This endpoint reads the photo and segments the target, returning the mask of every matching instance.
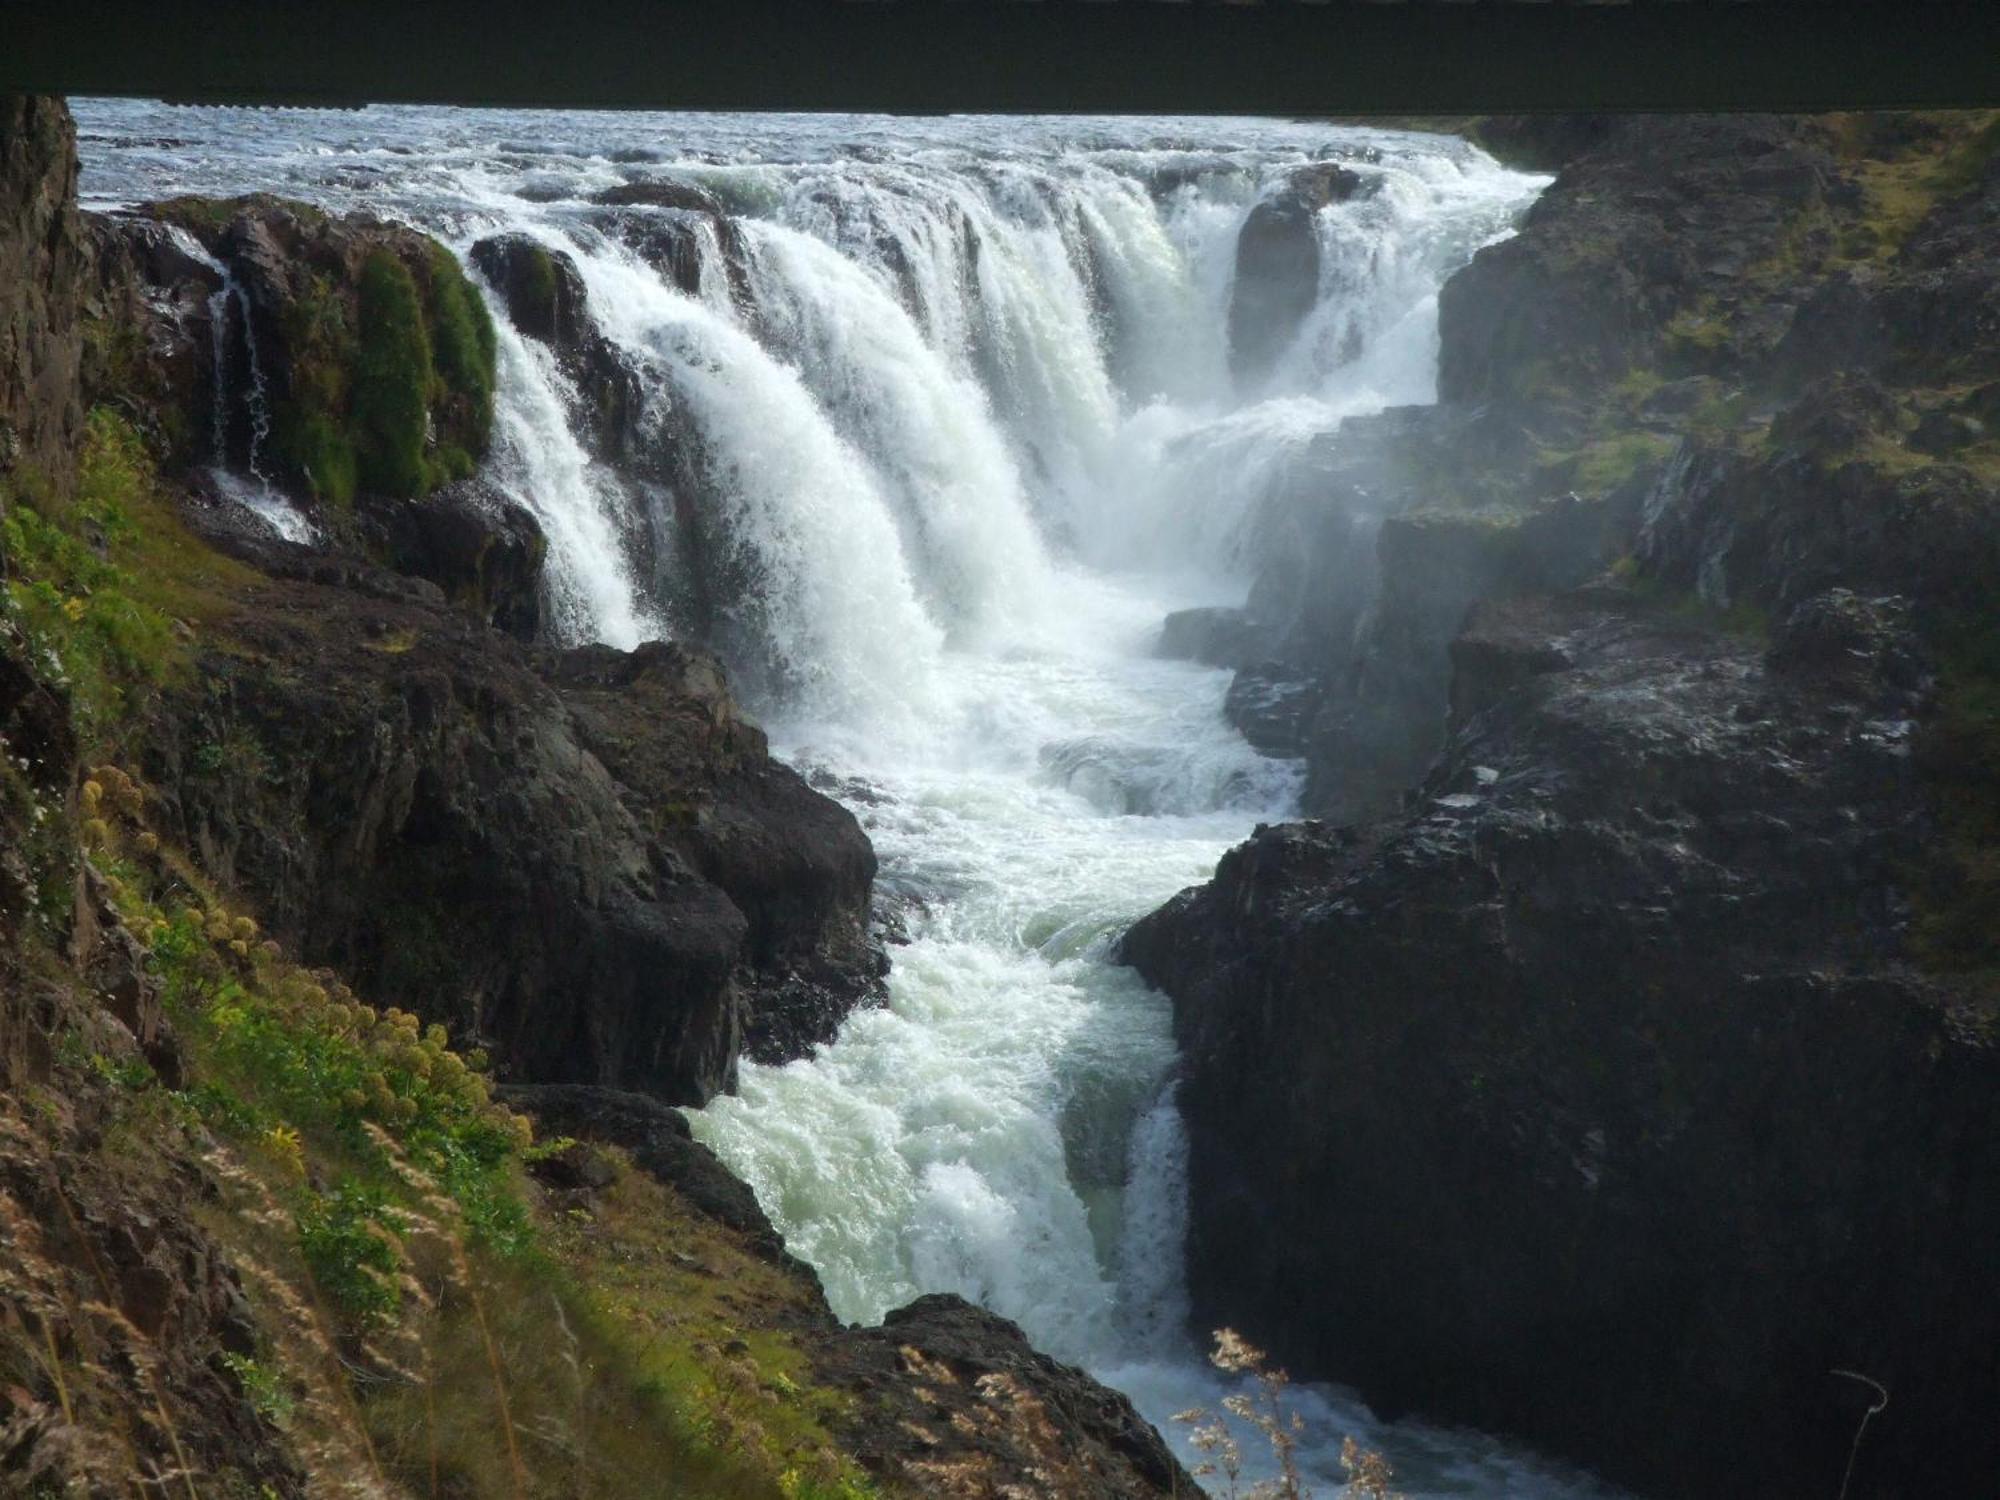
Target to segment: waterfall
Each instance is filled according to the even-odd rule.
[[[211,332],[212,416],[210,479],[220,494],[259,517],[276,535],[289,542],[309,544],[318,539],[318,528],[275,486],[257,463],[271,430],[268,391],[257,348],[249,298],[229,267],[213,256],[187,230],[174,225],[167,232],[178,249],[217,275],[220,284],[206,303]],[[231,469],[229,430],[232,399],[230,376],[230,334],[232,309],[240,331],[249,381],[242,397],[250,425],[243,475]]]
[[[1108,951],[1126,924],[1211,871],[1257,820],[1291,812],[1299,768],[1255,753],[1220,714],[1229,674],[1152,654],[1164,613],[1191,604],[1243,603],[1257,564],[1262,509],[1348,415],[1434,398],[1437,290],[1447,274],[1508,227],[1541,184],[1444,137],[1264,121],[576,115],[375,108],[351,119],[176,110],[168,133],[137,103],[79,105],[135,142],[170,134],[184,146],[114,150],[89,160],[84,190],[104,201],[260,189],[409,219],[463,250],[494,232],[524,234],[574,261],[597,329],[638,375],[645,409],[619,462],[596,457],[558,362],[497,315],[500,377],[494,449],[481,477],[535,514],[548,538],[549,615],[559,638],[618,644],[699,628],[784,753],[870,787],[861,815],[910,938],[894,950],[887,1005],[853,1014],[832,1043],[783,1068],[745,1064],[740,1091],[692,1115],[694,1128],[749,1185],[845,1319],[871,1321],[923,1291],[958,1291],[1019,1322],[1039,1346],[1122,1387],[1176,1442],[1169,1415],[1232,1390],[1200,1357],[1182,1277],[1189,1145],[1175,1102],[1169,1009]],[[1228,342],[1238,236],[1255,206],[1330,161],[1356,174],[1363,189],[1310,215],[1319,282],[1267,371],[1239,379]],[[1580,1497],[1599,1492],[1477,1436],[1382,1424],[1342,1393],[1299,1388],[1307,1470],[1330,1493],[1346,1433],[1390,1451],[1408,1493]],[[594,201],[634,179],[675,185],[658,206]]]

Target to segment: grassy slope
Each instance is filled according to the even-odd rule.
[[[813,1387],[792,1334],[807,1300],[800,1285],[613,1152],[609,1188],[557,1201],[528,1171],[538,1154],[528,1122],[489,1102],[480,1063],[402,1013],[375,1014],[329,973],[304,971],[147,825],[148,792],[117,767],[151,690],[188,670],[195,637],[224,631],[231,600],[257,576],[212,552],[186,530],[156,486],[143,448],[122,418],[101,409],[92,415],[78,496],[64,504],[13,493],[6,508],[6,612],[51,680],[66,683],[89,774],[70,818],[48,818],[41,867],[45,931],[60,931],[79,853],[105,877],[121,917],[150,952],[186,1062],[175,1087],[79,1028],[56,1039],[57,1061],[103,1087],[110,1101],[101,1146],[112,1169],[153,1177],[194,1162],[215,1193],[190,1210],[239,1265],[256,1311],[263,1344],[253,1356],[215,1355],[307,1465],[310,1493],[528,1496],[863,1496],[871,1491],[826,1431],[845,1397]],[[85,1361],[41,1367],[35,1383],[66,1403],[95,1379]],[[77,984],[51,937],[34,961],[53,984]]]

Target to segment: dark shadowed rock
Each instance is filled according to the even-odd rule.
[[[1986,1011],[1909,968],[1907,882],[1933,835],[1909,750],[1925,684],[1901,605],[1830,595],[1795,610],[1771,648],[1600,592],[1480,606],[1454,645],[1453,736],[1406,818],[1364,834],[1310,823],[1266,830],[1224,860],[1214,885],[1187,893],[1131,930],[1125,954],[1174,997],[1193,1156],[1190,1267],[1197,1323],[1238,1325],[1291,1367],[1353,1381],[1375,1402],[1522,1433],[1651,1493],[1815,1493],[1837,1488],[1855,1415],[1833,1367],[1865,1370],[1895,1390],[1900,1424],[1871,1431],[1857,1494],[1974,1493],[2000,1455],[1978,1414],[2000,1396],[1989,1353],[2000,1326],[1964,1294],[2000,1230],[2000,1064]]]
[[[525,642],[537,639],[543,628],[542,573],[548,542],[533,515],[487,485],[472,480],[455,483],[419,501],[386,503],[366,499],[357,506],[357,518],[371,554],[398,572],[435,583],[446,597],[484,623]]]
[[[1260,626],[1245,610],[1231,607],[1199,607],[1172,612],[1164,619],[1156,653],[1169,659],[1190,660],[1217,667],[1242,668],[1268,653],[1273,645],[1272,632]]]
[[[1240,382],[1253,382],[1266,376],[1310,313],[1318,295],[1321,257],[1315,222],[1316,213],[1334,203],[1347,201],[1363,189],[1364,178],[1349,169],[1330,162],[1298,169],[1282,188],[1254,206],[1239,232],[1229,312],[1231,366]]]
[[[134,421],[155,454],[171,472],[214,459],[213,300],[223,280],[171,227],[141,215],[82,215],[90,248],[91,270],[85,300],[83,384],[88,402],[116,402]]]
[[[398,1004],[487,1042],[508,1077],[649,1089],[672,1101],[698,1102],[732,1083],[750,997],[809,974],[825,1011],[850,1003],[876,973],[864,926],[873,855],[852,818],[769,758],[761,734],[739,718],[712,660],[661,646],[628,663],[604,647],[595,686],[555,658],[553,688],[510,641],[406,589],[373,586],[366,570],[307,553],[286,564],[300,580],[262,587],[221,628],[198,681],[168,696],[148,739],[148,778],[161,789],[162,828],[197,851],[216,876],[256,895],[265,924],[314,961],[335,965],[378,1004]]]
[[[737,713],[714,657],[678,644],[653,642],[629,654],[598,645],[564,653],[545,667],[590,749],[633,794],[654,837],[681,853],[693,868],[725,890],[745,917],[746,1048],[760,1061],[786,1061],[829,1039],[856,1002],[878,996],[886,962],[869,938],[868,907],[877,862],[855,816],[769,756],[763,732]]]

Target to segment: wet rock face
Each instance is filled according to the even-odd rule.
[[[470,260],[500,295],[515,328],[548,347],[577,395],[579,425],[594,456],[606,463],[632,458],[639,445],[637,427],[644,405],[639,377],[602,333],[590,315],[586,292],[572,257],[559,250],[551,250],[523,235],[511,234],[481,240],[472,247]]]
[[[1716,604],[1783,611],[1830,587],[1908,594],[1935,611],[1985,611],[2000,570],[2000,488],[1990,464],[1956,450],[1919,462],[1917,433],[1903,434],[1901,407],[1890,393],[1864,377],[1823,379],[1774,417],[1766,442],[1749,450],[1690,446],[1648,498],[1634,554],[1650,576]]]
[[[1871,1429],[1854,1494],[1974,1494],[1995,1466],[1995,1310],[1968,1293],[2000,1230],[2000,1067],[1987,1016],[1909,968],[1905,880],[1933,837],[1908,750],[1927,687],[1906,607],[1845,592],[1813,597],[1784,617],[1768,649],[1601,591],[1479,607],[1454,646],[1453,735],[1408,818],[1366,833],[1311,823],[1268,829],[1225,858],[1216,878],[1133,928],[1125,955],[1173,996],[1192,1149],[1190,1273],[1198,1323],[1234,1322],[1292,1368],[1354,1382],[1373,1401],[1520,1433],[1651,1494],[1831,1493],[1858,1413],[1833,1367],[1863,1370],[1894,1390],[1899,1423]]]
[[[1354,197],[1365,185],[1358,174],[1330,163],[1300,169],[1281,190],[1256,204],[1239,232],[1229,314],[1231,367],[1239,382],[1252,384],[1266,377],[1297,333],[1317,300],[1322,259],[1314,220],[1319,210]]]
[[[1790,326],[1802,288],[1770,297],[1745,274],[1791,254],[1804,265],[1830,250],[1830,229],[1798,246],[1789,242],[1799,226],[1858,196],[1816,127],[1795,117],[1634,117],[1611,124],[1592,147],[1573,160],[1527,215],[1522,234],[1482,251],[1440,294],[1440,400],[1547,405],[1553,393],[1568,389],[1584,399],[1633,368],[1657,368],[1668,354],[1669,327],[1685,314],[1711,368],[1749,369],[1761,363]]]
[[[60,99],[0,94],[0,483],[67,487],[74,477],[74,448],[83,428],[78,376],[82,357],[79,305],[87,252],[75,201],[76,167],[74,126]]]
[[[223,279],[164,224],[138,215],[82,215],[92,269],[86,284],[83,380],[87,402],[116,401],[132,418],[161,463],[171,472],[214,461],[216,442],[213,300]]]

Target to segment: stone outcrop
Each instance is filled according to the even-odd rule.
[[[315,961],[337,966],[377,1004],[395,1003],[484,1040],[512,1078],[615,1084],[694,1104],[731,1085],[746,1024],[776,1052],[819,1037],[875,980],[864,923],[874,858],[855,820],[768,757],[761,733],[739,716],[713,660],[676,646],[649,646],[630,656],[600,647],[533,658],[390,575],[306,561],[295,579],[257,588],[222,625],[194,686],[167,697],[148,736],[148,777],[161,787],[163,823],[231,886],[254,893],[265,923]]]
[[[845,1327],[828,1308],[814,1271],[790,1255],[752,1195],[691,1132],[679,1113],[650,1098],[601,1088],[544,1086],[502,1090],[510,1105],[535,1113],[546,1130],[577,1138],[579,1160],[556,1159],[547,1174],[587,1207],[592,1179],[603,1179],[583,1154],[599,1143],[627,1150],[635,1164],[733,1235],[797,1289],[793,1309],[779,1314],[779,1326],[805,1350],[816,1386],[839,1393],[845,1404],[833,1427],[842,1446],[887,1494],[979,1500],[1000,1494],[1032,1500],[1164,1500],[1198,1493],[1198,1487],[1128,1400],[1084,1372],[1036,1352],[1017,1326],[954,1295],[928,1295],[889,1313],[879,1327]]]
[[[383,501],[367,496],[356,502],[355,525],[367,553],[398,573],[435,583],[446,598],[481,622],[527,643],[544,635],[543,571],[548,540],[533,515],[489,485],[474,479],[452,483],[418,501]]]
[[[1440,406],[1350,423],[1266,517],[1264,566],[1239,629],[1266,643],[1231,695],[1292,704],[1259,726],[1275,749],[1307,756],[1307,811],[1350,821],[1268,827],[1126,938],[1125,955],[1174,998],[1192,1155],[1190,1278],[1198,1326],[1238,1325],[1299,1374],[1352,1381],[1371,1402],[1520,1434],[1651,1495],[1835,1492],[1870,1391],[1837,1369],[1882,1381],[1892,1406],[1871,1422],[1848,1494],[1869,1500],[1979,1492],[2000,1459],[1983,1412],[1997,1401],[1992,1311],[1968,1292],[2000,1231],[1994,920],[1993,593],[2000,570],[2000,479],[1988,331],[2000,267],[1983,237],[1998,192],[1990,122],[1891,117],[1583,121],[1559,176],[1514,239],[1481,251],[1442,296]]]
[[[419,231],[363,216],[334,217],[305,204],[260,195],[231,201],[185,198],[149,205],[145,214],[188,233],[229,272],[242,295],[224,303],[223,357],[228,363],[225,457],[233,467],[257,467],[280,483],[340,511],[360,492],[410,500],[470,473],[491,437],[495,350],[489,314],[449,250]],[[268,437],[259,437],[259,400],[268,419]]]
[[[888,1314],[880,1327],[848,1329],[821,1347],[814,1364],[822,1379],[869,1393],[843,1426],[842,1439],[864,1467],[895,1491],[968,1500],[993,1495],[1023,1495],[1049,1500],[1118,1500],[1198,1494],[1198,1487],[1128,1400],[1083,1372],[1038,1353],[1015,1325],[954,1295],[932,1294]]]
[[[644,404],[638,377],[590,317],[585,289],[572,257],[517,233],[483,239],[472,246],[471,261],[500,295],[510,321],[524,335],[547,346],[578,397],[577,418],[592,453],[600,462],[617,463],[640,456],[639,421]]]

